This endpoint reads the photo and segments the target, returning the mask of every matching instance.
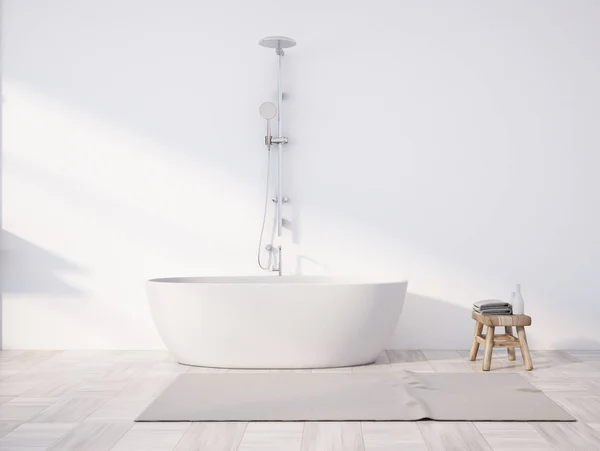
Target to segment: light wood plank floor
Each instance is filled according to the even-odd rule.
[[[545,450],[600,450],[600,351],[532,351],[535,371],[525,372],[519,355],[516,362],[509,362],[503,349],[494,350],[492,372],[518,372],[577,418],[578,423],[520,423],[388,422],[228,423],[133,423],[134,418],[166,387],[182,372],[228,372],[179,365],[164,351],[0,351],[0,451],[43,451],[136,451],[195,451],[199,450],[222,451],[326,451],[467,450],[522,451]],[[418,372],[481,372],[481,361],[468,362],[468,350],[446,351],[389,350],[382,354],[372,366],[317,371],[384,372],[406,370]]]

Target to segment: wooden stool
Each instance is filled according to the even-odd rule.
[[[484,315],[473,312],[471,317],[476,321],[474,337],[469,356],[469,361],[475,361],[481,343],[485,348],[483,367],[483,371],[489,371],[491,366],[492,353],[493,347],[506,347],[508,354],[508,360],[515,361],[515,347],[519,347],[523,358],[525,368],[528,372],[533,369],[533,366],[528,346],[524,327],[531,325],[531,317],[524,315]],[[505,328],[505,334],[495,335],[495,328],[500,326]],[[518,338],[513,336],[512,327],[516,327]],[[483,325],[487,326],[486,334],[482,335]]]

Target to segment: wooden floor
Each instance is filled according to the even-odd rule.
[[[368,451],[425,450],[500,450],[600,450],[600,351],[586,352],[532,351],[535,368],[532,372],[524,372],[519,354],[516,362],[509,362],[505,350],[495,350],[491,372],[519,372],[578,419],[577,423],[457,423],[445,422],[255,423],[134,423],[133,419],[180,373],[218,371],[179,365],[164,351],[0,351],[0,450],[40,451],[44,450],[185,451],[199,450],[222,451],[254,451],[363,450]],[[481,371],[481,360],[468,362],[468,351],[410,351],[390,350],[380,356],[375,364],[362,367],[318,371],[369,371],[466,372]]]

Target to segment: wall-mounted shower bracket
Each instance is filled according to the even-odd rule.
[[[269,151],[272,144],[287,144],[288,142],[288,138],[286,137],[275,137],[268,135],[266,136],[265,137],[265,144],[268,148]]]

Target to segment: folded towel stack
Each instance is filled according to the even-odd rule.
[[[473,311],[480,314],[491,315],[512,315],[512,307],[510,303],[503,301],[495,299],[491,299],[489,300],[485,300],[479,301],[473,304]]]

